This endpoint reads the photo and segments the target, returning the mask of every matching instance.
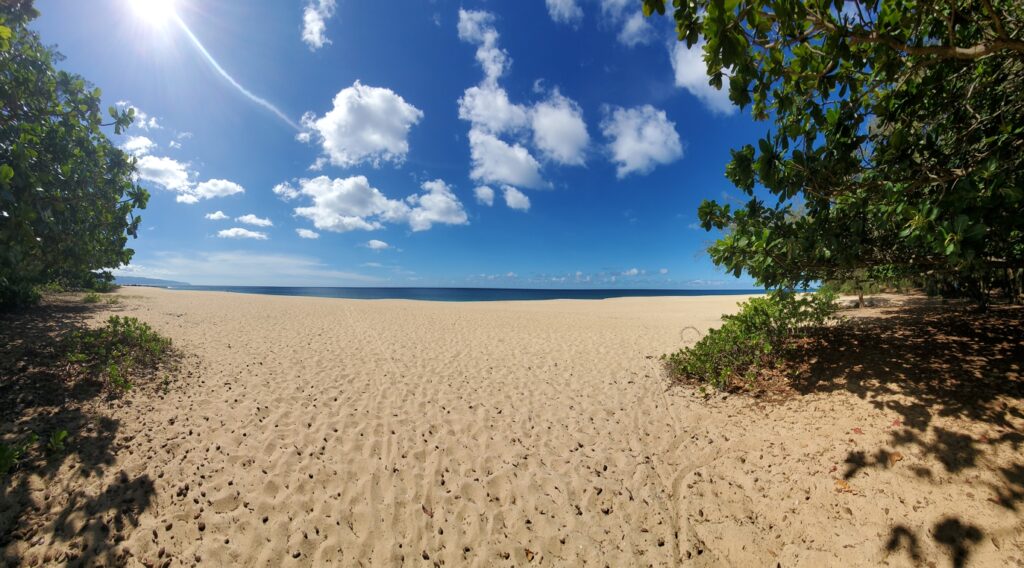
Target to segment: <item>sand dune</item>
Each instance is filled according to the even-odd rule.
[[[98,554],[102,562],[133,565],[367,565],[490,565],[702,566],[948,565],[961,545],[973,565],[1012,565],[1024,561],[1021,512],[991,499],[1008,486],[1001,469],[1020,460],[1017,445],[997,446],[973,467],[953,471],[927,450],[889,447],[900,416],[893,408],[845,391],[811,394],[775,405],[719,394],[707,402],[689,388],[669,388],[656,356],[680,347],[689,325],[704,330],[742,299],[734,296],[460,304],[275,297],[135,288],[123,291],[118,312],[147,321],[195,358],[167,396],[133,392],[127,406],[102,411],[119,422],[116,458],[86,477],[71,459],[48,486],[37,482],[31,499],[51,515],[27,538],[10,543],[6,551],[30,564]],[[936,417],[922,436],[939,437],[955,428],[983,437],[1021,431],[1024,414],[1018,413],[996,432],[954,417]],[[136,509],[120,504],[62,515],[69,494],[129,496]],[[850,453],[862,449],[874,461],[878,447],[903,453],[887,467],[867,467],[845,480]],[[88,540],[90,533],[121,540],[109,548]]]

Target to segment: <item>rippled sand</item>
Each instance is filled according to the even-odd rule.
[[[129,288],[114,311],[146,320],[192,357],[167,396],[133,392],[128,407],[103,410],[118,422],[116,458],[85,476],[70,459],[50,482],[35,481],[32,500],[51,513],[32,535],[7,544],[26,564],[73,557],[130,565],[346,565],[592,565],[599,566],[742,565],[747,566],[912,565],[920,561],[948,565],[956,550],[942,541],[943,519],[957,519],[947,540],[961,540],[972,564],[1010,565],[1024,557],[1021,512],[992,500],[996,486],[1009,487],[999,472],[1020,453],[1008,445],[991,454],[992,462],[950,472],[936,454],[905,447],[893,467],[866,467],[840,486],[850,456],[860,448],[872,464],[878,448],[891,448],[899,412],[847,391],[809,394],[774,405],[733,396],[704,400],[690,388],[669,388],[657,358],[695,336],[688,326],[705,330],[743,299],[737,296],[528,302],[444,303],[297,298]],[[65,495],[73,489],[83,495],[106,495],[90,512],[70,506]],[[1017,414],[1004,427],[1019,434],[1024,414]],[[935,418],[932,427],[951,427],[957,417]]]

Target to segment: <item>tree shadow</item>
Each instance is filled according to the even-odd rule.
[[[990,501],[1015,512],[1024,500],[1024,460],[997,468],[985,456],[999,454],[1004,461],[1009,449],[1018,453],[1024,443],[1024,435],[1018,425],[1024,417],[1024,307],[995,305],[986,314],[919,298],[907,305],[855,312],[848,324],[824,331],[792,354],[787,363],[792,387],[801,394],[847,391],[881,409],[897,413],[886,444],[878,449],[849,451],[842,476],[848,480],[868,469],[890,469],[903,460],[902,451],[929,458],[950,475],[987,465],[996,476],[989,486],[993,496]],[[950,517],[943,517],[929,531],[932,539],[947,550],[955,566],[965,566],[972,548],[982,540],[983,529]],[[920,541],[911,528],[901,525],[891,529],[886,549],[905,550],[915,562],[921,558]],[[938,480],[938,472],[925,465],[915,465],[909,470],[923,481]]]
[[[67,298],[49,298],[43,305],[17,313],[0,315],[0,442],[9,446],[24,444],[33,433],[39,441],[27,444],[28,450],[15,470],[0,480],[0,564],[21,565],[20,551],[26,543],[65,543],[62,562],[119,564],[118,559],[112,557],[117,535],[128,524],[135,523],[138,514],[149,506],[155,494],[153,481],[144,475],[130,480],[123,472],[97,496],[72,488],[58,511],[40,502],[63,490],[50,491],[49,487],[64,466],[71,465],[76,476],[85,478],[101,475],[115,463],[116,441],[122,421],[95,411],[106,395],[103,382],[69,372],[64,342],[68,334],[85,328],[88,320],[101,311],[108,312],[115,306],[87,304]],[[51,434],[66,430],[69,436],[62,444],[47,448]],[[90,521],[77,529],[68,524],[68,519],[83,511]],[[33,477],[41,479],[45,488],[42,492]]]

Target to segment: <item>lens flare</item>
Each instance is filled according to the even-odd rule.
[[[130,7],[137,18],[148,26],[155,28],[164,28],[173,23],[176,17],[175,0],[129,0]]]

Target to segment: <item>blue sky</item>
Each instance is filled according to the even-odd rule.
[[[702,251],[713,236],[696,227],[696,209],[703,198],[734,199],[739,194],[723,176],[730,149],[755,140],[766,130],[708,86],[699,54],[674,42],[670,18],[640,19],[639,0],[403,0],[395,3],[354,0],[279,0],[274,2],[177,0],[169,13],[161,0],[47,0],[33,28],[67,57],[60,65],[101,86],[106,104],[136,107],[139,118],[129,133],[112,139],[139,157],[140,182],[152,192],[132,264],[119,273],[207,284],[250,285],[746,288],[752,284],[721,274]]]

